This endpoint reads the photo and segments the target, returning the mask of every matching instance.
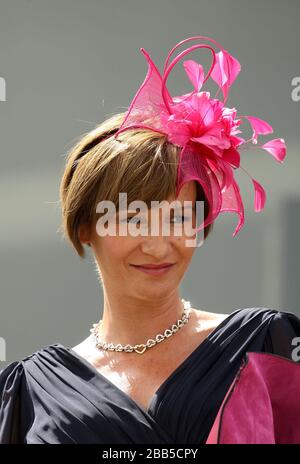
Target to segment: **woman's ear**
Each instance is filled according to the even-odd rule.
[[[79,227],[78,234],[80,242],[83,244],[85,243],[90,246],[89,240],[90,242],[89,230],[88,226],[85,224],[81,224]]]

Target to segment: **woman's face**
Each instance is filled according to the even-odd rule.
[[[98,267],[101,273],[101,280],[106,289],[118,294],[145,299],[164,297],[168,294],[176,291],[191,261],[196,246],[186,246],[187,240],[191,242],[195,235],[186,236],[182,223],[187,221],[191,226],[195,227],[196,214],[194,209],[188,209],[183,212],[170,210],[170,214],[166,209],[161,210],[156,224],[159,229],[155,236],[151,234],[151,208],[146,213],[137,211],[128,212],[128,218],[120,218],[116,215],[117,235],[100,236],[95,227],[87,239],[91,244]],[[196,190],[195,182],[191,181],[183,185],[177,199],[183,207],[185,201],[190,201],[195,209]],[[175,263],[168,271],[159,275],[154,275],[143,272],[133,265],[152,264],[160,264],[163,263]],[[124,236],[118,234],[118,225],[121,220],[125,223],[126,231],[131,217],[131,222],[138,230],[139,226],[149,231],[147,235],[132,236],[129,232]],[[162,234],[162,226],[165,221],[170,223],[170,232],[167,236]],[[180,236],[175,236],[174,231],[180,229]],[[168,204],[176,198],[168,198]]]

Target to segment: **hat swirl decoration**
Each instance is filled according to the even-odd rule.
[[[220,212],[233,212],[239,214],[239,221],[233,234],[234,238],[244,225],[244,207],[239,187],[234,176],[234,170],[240,168],[251,178],[254,188],[254,211],[259,212],[263,210],[266,200],[266,193],[262,185],[247,172],[240,164],[240,149],[253,144],[267,152],[278,162],[282,163],[286,155],[286,145],[284,139],[278,138],[270,140],[262,145],[258,145],[259,136],[273,133],[273,128],[269,123],[255,116],[246,115],[238,116],[236,108],[229,108],[225,106],[230,89],[241,69],[239,61],[213,39],[201,36],[184,39],[171,49],[166,59],[162,76],[144,47],[140,49],[148,63],[148,70],[145,80],[139,88],[128,109],[122,124],[114,136],[114,139],[125,130],[136,128],[144,128],[167,135],[168,141],[182,148],[180,151],[176,185],[176,199],[181,188],[186,182],[194,180],[200,183],[204,191],[210,207],[208,216],[196,230],[201,230],[214,221]],[[166,86],[167,78],[177,62],[190,52],[198,48],[209,50],[212,56],[212,63],[206,76],[202,65],[191,59],[183,62],[183,67],[195,90],[180,96],[172,97]],[[210,92],[202,90],[204,84],[210,78],[219,86],[215,98],[221,90],[224,99],[211,98]],[[200,39],[211,43],[202,43],[194,45],[184,50],[169,64],[170,57],[179,46],[191,40]],[[238,134],[242,134],[241,127],[245,122],[250,124],[253,132],[251,138],[246,140]],[[216,52],[212,44],[221,50]]]

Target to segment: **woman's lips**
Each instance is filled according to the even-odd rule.
[[[166,273],[175,265],[173,264],[162,268],[154,269],[145,268],[141,266],[138,266],[132,265],[133,267],[142,272],[152,275],[161,275]]]

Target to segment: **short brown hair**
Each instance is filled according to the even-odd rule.
[[[81,258],[85,258],[85,251],[78,235],[79,227],[82,223],[90,226],[94,223],[96,216],[96,206],[99,201],[106,200],[113,201],[117,209],[119,196],[119,192],[127,192],[127,200],[128,204],[136,199],[143,200],[149,208],[152,200],[163,201],[171,195],[175,197],[177,168],[180,147],[168,142],[165,135],[145,129],[133,129],[124,131],[115,139],[112,135],[116,133],[124,119],[126,113],[118,113],[107,119],[91,131],[85,133],[67,154],[65,169],[60,184],[60,197],[63,233]],[[197,193],[197,200],[204,200],[204,219],[208,214],[208,204],[201,185],[196,181]],[[213,224],[209,224],[204,230],[204,240],[208,236]]]

